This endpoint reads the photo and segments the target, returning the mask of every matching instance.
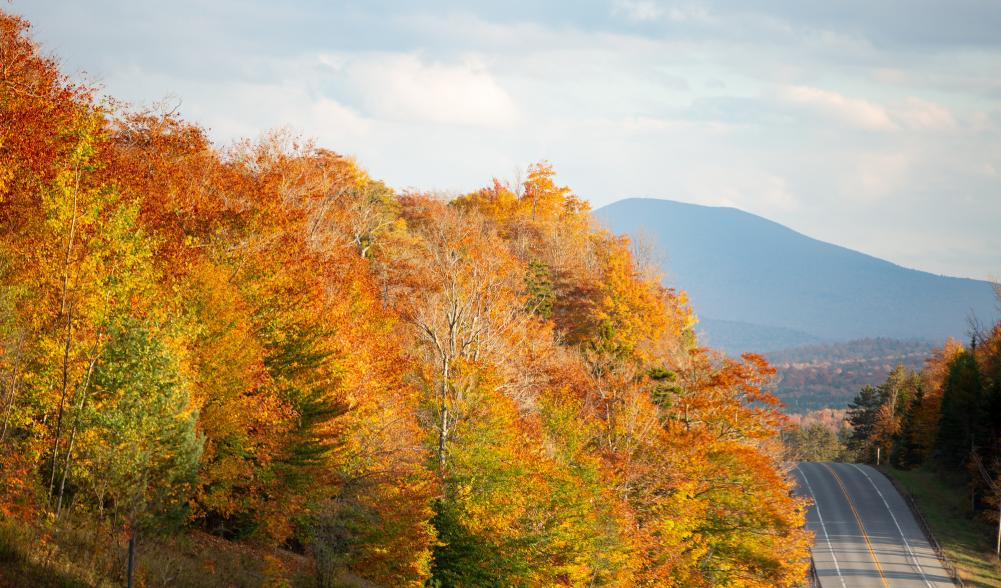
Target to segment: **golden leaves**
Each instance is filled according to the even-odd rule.
[[[18,441],[0,445],[3,481],[11,491],[0,498],[0,513],[39,511],[31,495],[59,455],[76,508],[100,517],[126,495],[108,485],[145,480],[137,501],[162,520],[181,511],[186,525],[277,544],[293,536],[315,554],[318,573],[328,580],[353,576],[384,585],[473,584],[479,580],[528,585],[631,585],[788,584],[802,569],[801,505],[795,502],[767,444],[781,421],[765,388],[771,369],[758,357],[730,360],[696,347],[687,296],[663,287],[635,256],[628,241],[596,228],[587,203],[557,181],[551,164],[533,164],[521,185],[494,184],[450,203],[420,194],[397,195],[350,160],[280,132],[223,152],[213,149],[202,130],[171,113],[97,110],[85,92],[70,88],[24,36],[21,20],[0,15],[0,57],[11,76],[0,89],[0,162],[0,226],[11,265],[0,267],[0,288],[13,319],[0,325],[0,396]],[[204,442],[190,479],[170,469]],[[59,405],[68,406],[71,434],[52,425]]]

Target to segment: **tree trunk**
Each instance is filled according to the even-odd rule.
[[[441,416],[440,431],[438,449],[438,456],[439,466],[442,471],[444,471],[445,463],[445,454],[446,440],[448,429],[448,409],[443,399],[441,406]]]
[[[127,572],[127,588],[133,588],[134,564],[136,540],[136,533],[134,528],[130,530],[130,535],[128,547]]]
[[[2,431],[0,431],[0,445],[5,440],[16,396],[18,380],[20,376],[19,370],[20,366],[20,351],[21,341],[19,341],[18,350],[18,356],[15,362],[10,381],[9,392],[5,409]]]
[[[62,387],[60,395],[60,400],[58,408],[55,432],[53,439],[52,454],[50,462],[50,479],[46,504],[48,508],[54,490],[56,474],[56,461],[60,442],[62,421],[66,397],[68,389],[69,365],[69,357],[72,339],[72,305],[67,312],[66,329],[66,334],[62,370]]]
[[[446,445],[448,430],[448,381],[450,374],[450,365],[446,358],[443,362],[442,380],[440,391],[440,409],[441,415],[438,450],[438,459],[440,471],[444,474]]]
[[[88,371],[82,389],[78,394],[82,394],[81,400],[77,409],[66,450],[64,463],[61,475],[56,514],[57,519],[60,515],[68,470],[71,464],[71,458],[75,440],[82,414],[89,396],[89,384],[97,359],[96,353],[92,358],[88,367]]]

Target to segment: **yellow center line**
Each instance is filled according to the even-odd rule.
[[[866,531],[861,518],[841,478],[836,472],[827,462],[821,464],[828,469],[835,479],[844,495],[855,518],[869,552],[875,564],[877,571],[879,572],[882,583],[885,588],[890,588],[881,565],[877,557],[869,537]]]

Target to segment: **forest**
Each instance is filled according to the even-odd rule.
[[[923,465],[968,472],[972,494],[981,506],[989,506],[996,512],[999,499],[989,487],[1001,478],[1001,319],[988,328],[975,324],[967,347],[952,339],[934,351],[920,370],[911,370],[899,365],[880,386],[864,386],[849,405],[845,419],[851,428],[846,447],[860,461],[876,462],[878,450],[883,459],[904,470]],[[1001,301],[1001,287],[996,287],[998,294]]]
[[[683,292],[668,289],[626,239],[597,228],[586,203],[558,181],[551,164],[534,164],[521,184],[485,181],[483,189],[452,198],[392,190],[353,161],[282,130],[222,147],[168,108],[136,109],[69,78],[31,39],[28,22],[0,12],[0,585],[18,585],[61,573],[66,585],[121,585],[125,576],[124,545],[137,540],[136,585],[459,586],[788,586],[798,584],[807,569],[810,537],[803,528],[805,501],[794,496],[778,433],[786,421],[768,390],[774,371],[759,355],[734,359],[699,345],[693,330],[697,319]],[[235,579],[212,559],[214,549],[248,549],[260,568]],[[184,571],[169,549],[187,541],[202,546]],[[957,382],[972,377],[973,355],[964,354]]]
[[[862,387],[879,385],[895,367],[901,365],[912,370],[919,370],[934,349],[934,343],[918,340],[904,341],[884,338],[877,338],[808,346],[771,352],[765,356],[776,371],[775,394],[785,405],[785,412],[800,414],[829,407],[844,408]]]
[[[965,346],[953,339],[934,349],[918,369],[900,363],[890,372],[882,383],[862,386],[846,409],[824,409],[790,417],[794,426],[783,431],[790,460],[832,460],[887,465],[898,470],[922,469],[941,484],[952,488],[969,497],[969,514],[989,522],[996,530],[1001,497],[997,489],[1001,484],[1001,320],[996,320],[991,327],[972,321],[969,344]],[[1001,286],[994,286],[1000,303]]]

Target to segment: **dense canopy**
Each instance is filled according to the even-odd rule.
[[[71,522],[92,521],[94,551],[108,538],[206,533],[226,540],[302,553],[320,585],[461,586],[643,585],[654,586],[784,586],[804,576],[809,537],[802,528],[804,503],[793,496],[776,435],[782,420],[767,389],[772,370],[756,355],[734,360],[698,346],[685,294],[666,288],[625,239],[602,230],[591,221],[588,204],[559,183],[549,163],[534,164],[520,186],[493,182],[479,191],[449,200],[422,193],[396,193],[348,159],[281,131],[221,149],[171,111],[134,111],[72,83],[31,43],[24,20],[0,14],[0,512],[51,534]],[[140,559],[139,575],[155,573]]]

